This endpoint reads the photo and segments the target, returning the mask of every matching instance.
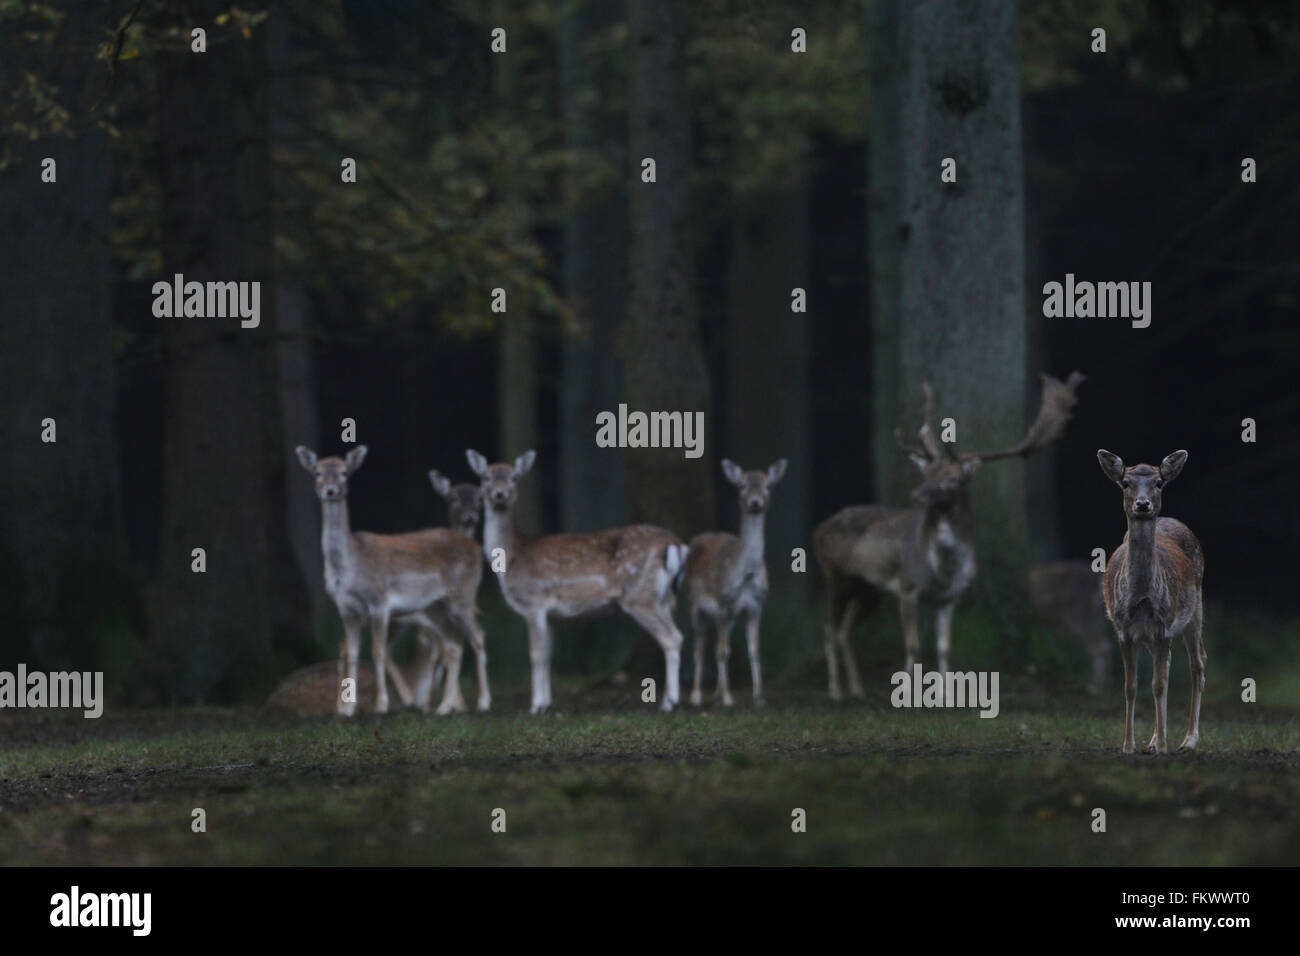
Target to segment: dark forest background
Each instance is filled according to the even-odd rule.
[[[205,1],[0,2],[0,374],[4,447],[0,476],[0,667],[105,669],[115,694],[143,702],[254,701],[294,666],[333,656],[339,626],[321,585],[318,505],[292,447],[341,454],[341,419],[352,418],[370,454],[349,491],[353,528],[394,533],[444,521],[427,469],[466,481],[465,447],[498,459],[536,447],[540,465],[525,483],[524,522],[539,530],[583,530],[648,519],[685,535],[736,524],[734,495],[718,469],[723,456],[752,468],[791,459],[768,522],[772,590],[763,645],[779,674],[821,684],[819,580],[788,569],[817,522],[846,504],[907,500],[891,429],[918,424],[921,381],[934,382],[941,414],[956,416],[963,451],[1012,445],[1037,407],[1039,371],[1087,373],[1075,419],[1059,445],[1027,462],[990,463],[977,479],[982,575],[956,614],[955,665],[985,660],[1059,681],[1083,679],[1083,656],[1029,620],[1023,575],[1027,563],[1113,549],[1125,531],[1117,492],[1094,463],[1100,445],[1136,464],[1186,447],[1191,460],[1164,507],[1194,528],[1206,550],[1209,657],[1280,667],[1296,637],[1295,576],[1300,241],[1300,7],[1288,2],[783,2],[295,0],[245,8]],[[625,401],[633,408],[706,411],[705,456],[597,449],[594,413]],[[1041,287],[1070,273],[1083,280],[1153,282],[1153,323],[1141,331],[1118,319],[1043,319]],[[153,317],[151,285],[178,272],[198,281],[262,280],[262,323]],[[654,647],[623,622],[563,627],[555,661],[561,672],[601,674]],[[489,579],[480,593],[495,674],[523,673],[525,631]],[[880,661],[902,653],[890,607],[867,624]],[[943,157],[958,159],[958,184],[940,184]],[[643,156],[656,157],[658,183],[639,181]],[[207,549],[207,573],[191,573],[191,548]],[[192,28],[207,30],[207,53],[190,52]],[[356,159],[357,183],[339,181],[343,158]],[[507,289],[508,312],[489,309],[495,287]],[[57,160],[57,183],[41,182],[43,158]],[[57,420],[57,443],[41,442],[43,418]],[[489,51],[494,28],[506,30],[507,53]],[[807,53],[791,52],[792,29],[806,30]],[[1257,161],[1258,182],[1242,183],[1243,158]],[[1245,417],[1257,421],[1258,442],[1240,440]],[[793,288],[806,290],[807,312],[791,312]],[[1091,52],[1096,27],[1106,29],[1106,53]]]

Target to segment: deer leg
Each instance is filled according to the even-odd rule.
[[[1195,614],[1184,634],[1189,661],[1191,680],[1191,698],[1189,710],[1189,727],[1185,738],[1179,748],[1179,752],[1195,750],[1199,742],[1199,719],[1202,695],[1205,683],[1204,675],[1207,658],[1202,635],[1202,607],[1198,596]]]
[[[413,696],[413,704],[422,711],[427,711],[434,681],[434,673],[441,655],[441,645],[438,634],[431,628],[421,625],[418,634],[419,645],[414,663],[416,678]]]
[[[467,632],[470,644],[476,654],[476,672],[478,691],[476,706],[478,711],[487,713],[491,705],[491,695],[488,681],[486,645],[484,632],[478,623],[474,607],[458,609],[458,619],[463,630]]]
[[[829,695],[834,702],[842,699],[839,674],[839,665],[836,646],[836,601],[833,590],[828,596],[828,609],[824,629],[824,649],[827,662],[829,678]]]
[[[936,629],[938,668],[940,673],[947,674],[949,670],[949,655],[951,643],[951,630],[954,607],[953,602],[936,608]]]
[[[386,661],[386,669],[388,677],[392,680],[399,699],[402,706],[409,706],[413,703],[414,694],[404,675],[390,654]],[[417,651],[417,661],[419,658],[419,651]]]
[[[376,696],[375,713],[386,714],[389,706],[387,683],[387,669],[388,657],[387,644],[389,616],[387,609],[372,612],[370,619],[376,683]]]
[[[356,700],[358,692],[358,665],[363,619],[355,615],[345,615],[343,619],[345,634],[344,640],[340,644],[339,674],[340,678],[340,693],[338,707],[338,713],[345,716],[353,716],[357,705]],[[352,701],[343,701],[342,686],[344,679],[351,680]]]
[[[919,600],[918,596],[903,594],[900,598],[900,612],[904,634],[906,658],[905,669],[910,675],[914,667],[920,660],[918,624]]]
[[[852,598],[847,603],[845,611],[837,637],[837,641],[844,664],[850,695],[855,698],[861,698],[865,696],[854,654],[849,639],[859,606],[858,601]]]
[[[1124,673],[1125,711],[1125,726],[1122,753],[1130,754],[1135,751],[1134,721],[1137,692],[1137,656],[1138,646],[1136,641],[1124,639],[1121,635],[1120,650]]]
[[[446,674],[443,697],[436,711],[437,715],[441,716],[456,712],[463,712],[466,708],[460,689],[459,675],[463,654],[463,648],[459,643],[446,637],[441,637],[442,653],[446,660]]]
[[[693,609],[691,615],[691,619],[693,639],[694,668],[693,687],[690,697],[690,703],[694,706],[701,706],[703,700],[702,689],[702,674],[704,654],[705,619],[701,613]]]
[[[1167,754],[1167,696],[1171,657],[1172,644],[1170,640],[1161,635],[1153,645],[1153,667],[1152,690],[1155,707],[1155,731],[1145,752],[1156,754]]]
[[[750,661],[753,696],[756,706],[760,707],[764,705],[759,652],[759,643],[761,610],[754,610],[747,613],[746,624],[748,652]]]
[[[729,678],[730,634],[734,618],[716,618],[716,642],[717,688],[715,694],[715,701],[726,707],[734,707],[734,700],[730,691]]]
[[[551,654],[551,641],[545,611],[528,620],[530,651],[530,659],[532,667],[532,699],[530,714],[537,715],[543,713],[551,703],[549,683],[549,673]]]
[[[672,711],[679,701],[680,650],[684,639],[672,620],[670,605],[646,607],[624,607],[623,609],[657,641],[664,651],[666,671],[665,678],[665,691],[661,698],[660,711]]]

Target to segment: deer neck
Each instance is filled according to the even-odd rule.
[[[1130,596],[1136,601],[1152,595],[1157,576],[1157,556],[1155,543],[1156,519],[1140,519],[1130,518],[1128,524],[1128,547],[1125,566],[1125,586]]]
[[[764,551],[765,512],[756,513],[742,512],[739,535],[740,551],[739,561],[742,566],[748,568],[762,563]]]
[[[322,550],[324,561],[327,589],[333,590],[334,584],[349,577],[353,563],[354,542],[350,529],[349,515],[346,499],[322,501]]]
[[[524,542],[517,529],[513,507],[504,511],[499,511],[487,505],[484,509],[483,536],[483,552],[490,563],[493,558],[493,552],[498,548],[502,549],[507,558],[507,568],[515,555]]]

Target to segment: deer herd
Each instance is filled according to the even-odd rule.
[[[509,462],[492,463],[472,448],[465,453],[477,483],[455,484],[435,469],[428,479],[448,506],[449,526],[401,534],[353,532],[348,517],[348,481],[366,459],[366,446],[353,447],[344,457],[322,457],[299,445],[297,459],[313,477],[321,508],[325,588],[344,625],[334,686],[357,686],[361,632],[370,629],[377,713],[389,710],[389,680],[402,705],[430,709],[438,674],[444,676],[438,715],[465,711],[459,673],[466,642],[475,654],[478,711],[491,708],[485,638],[478,621],[477,595],[485,563],[497,579],[505,602],[526,624],[531,666],[531,713],[540,714],[552,706],[551,667],[555,623],[616,610],[627,614],[658,644],[664,654],[665,678],[659,709],[670,712],[679,704],[682,636],[673,617],[677,596],[682,598],[695,640],[691,703],[700,706],[706,642],[713,637],[716,663],[715,703],[732,707],[729,664],[731,626],[743,615],[754,704],[764,705],[760,655],[760,624],[769,586],[764,554],[764,522],[787,461],[751,472],[724,458],[722,472],[738,493],[739,533],[703,532],[686,542],[664,528],[641,524],[587,533],[523,535],[514,518],[519,486],[537,461],[532,450]],[[898,599],[907,672],[920,662],[920,604],[933,605],[939,673],[948,673],[955,606],[977,575],[976,526],[969,485],[986,462],[1027,456],[1057,440],[1067,426],[1083,376],[1075,372],[1064,382],[1044,374],[1041,408],[1025,436],[1014,448],[961,455],[937,436],[928,384],[917,445],[895,438],[920,475],[909,507],[851,506],[824,520],[812,533],[812,548],[826,585],[824,644],[831,699],[865,694],[849,638],[854,624],[883,593]],[[1057,629],[1080,636],[1092,655],[1091,685],[1099,685],[1107,673],[1109,645],[1098,622],[1103,612],[1115,629],[1124,670],[1125,716],[1123,752],[1133,753],[1138,647],[1145,646],[1154,659],[1155,730],[1145,753],[1166,753],[1167,690],[1172,644],[1180,634],[1186,643],[1193,681],[1188,730],[1179,750],[1196,749],[1206,656],[1202,635],[1202,550],[1188,526],[1161,515],[1162,489],[1182,472],[1188,452],[1176,451],[1156,465],[1125,466],[1119,456],[1099,449],[1101,470],[1122,488],[1127,533],[1099,576],[1085,562],[1057,562],[1031,568],[1029,587],[1040,612],[1057,611]],[[403,670],[388,653],[391,626],[415,625],[419,645],[412,665]],[[357,706],[355,694],[336,696],[338,713],[351,717]]]

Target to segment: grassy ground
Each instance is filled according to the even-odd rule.
[[[989,721],[971,712],[895,711],[887,705],[887,676],[868,684],[883,689],[871,700],[833,707],[813,690],[820,681],[772,690],[773,708],[703,709],[662,715],[639,703],[634,689],[557,686],[558,712],[536,720],[523,714],[526,686],[498,686],[495,713],[447,718],[404,713],[381,717],[297,719],[256,710],[111,711],[97,722],[62,713],[9,711],[0,716],[0,864],[502,864],[1271,864],[1292,863],[1300,837],[1300,724],[1295,711],[1215,697],[1203,715],[1202,752],[1192,756],[1122,757],[1121,695],[1061,700],[1003,675],[1001,716]],[[1185,687],[1171,691],[1171,739],[1176,746],[1185,728]],[[1150,734],[1151,704],[1145,694],[1139,708],[1139,738]],[[192,809],[206,810],[207,833],[191,832]],[[793,809],[806,810],[807,832],[791,832]],[[1106,810],[1106,833],[1090,829],[1095,807]],[[491,832],[494,809],[506,810],[506,833]]]

